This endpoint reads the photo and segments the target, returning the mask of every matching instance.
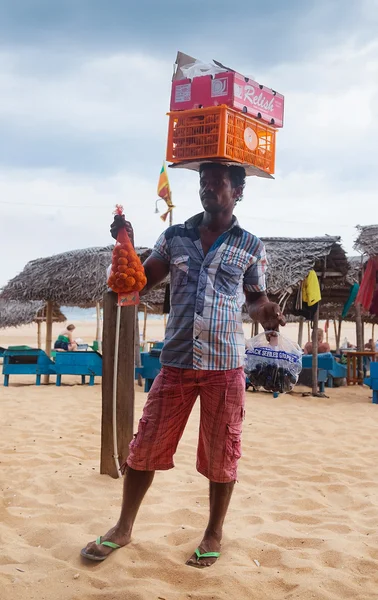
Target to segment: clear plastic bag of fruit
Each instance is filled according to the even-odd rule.
[[[138,294],[145,286],[147,282],[143,266],[130,240],[125,228],[121,228],[118,233],[116,243],[113,249],[111,271],[108,280],[108,284],[109,288],[119,295],[132,295]],[[123,215],[123,207],[117,204],[115,214],[119,215]]]
[[[251,384],[257,388],[261,387],[275,394],[286,393],[292,390],[297,382],[300,373],[302,369],[302,350],[298,345],[277,332],[264,332],[247,341],[246,343],[245,364],[245,372]]]

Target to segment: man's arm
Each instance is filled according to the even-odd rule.
[[[160,260],[153,256],[148,257],[143,265],[147,279],[147,283],[144,289],[139,294],[143,295],[157,285],[163,281],[168,276],[169,272],[169,263]]]

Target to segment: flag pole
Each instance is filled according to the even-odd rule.
[[[169,213],[169,225],[172,226],[173,222],[173,208],[172,208]],[[172,193],[170,190],[170,199],[171,205],[173,205],[172,198]]]

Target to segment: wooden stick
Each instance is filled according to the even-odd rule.
[[[41,348],[41,321],[38,320],[37,323],[37,346],[40,350]]]
[[[338,354],[340,351],[341,338],[342,322],[342,318],[339,318],[338,327],[338,329],[336,341],[336,348]]]
[[[139,323],[139,319],[138,306],[136,306],[135,309],[135,343],[135,367],[141,367],[140,345],[140,338]]]
[[[333,321],[334,328],[335,344],[336,348],[336,352],[338,352],[337,341],[337,336],[338,338],[337,331],[337,326],[335,318]]]
[[[133,436],[134,406],[134,348],[135,326],[135,306],[126,306],[121,309],[120,341],[119,350],[119,365],[117,381],[117,429],[119,461],[122,466],[128,455],[128,446]],[[102,387],[102,415],[101,438],[101,456],[100,473],[109,475],[114,478],[119,478],[113,456],[113,429],[112,422],[114,349],[117,306],[117,296],[113,292],[109,292],[104,295],[103,306],[103,364]]]
[[[144,315],[143,332],[143,343],[147,342],[146,341],[147,325],[147,318],[148,314],[147,311],[147,307],[145,304],[144,309]]]
[[[357,347],[357,351],[361,352],[364,350],[363,345],[363,329],[361,313],[361,306],[358,302],[355,304],[356,318],[356,329]],[[363,358],[358,356],[358,377],[360,381],[360,385],[362,385],[361,381],[363,381]]]
[[[98,301],[96,304],[96,338],[95,338],[98,343],[99,348],[101,351],[101,315],[100,304]]]
[[[311,340],[311,325],[309,320],[308,322],[308,342],[312,341]]]
[[[302,347],[303,341],[303,336],[304,318],[302,317],[300,317],[299,325],[298,330],[298,344],[301,348]]]
[[[318,382],[317,378],[318,372],[318,339],[319,313],[319,306],[318,304],[316,312],[314,316],[313,324],[312,339],[312,394],[316,396],[318,393]]]
[[[51,356],[52,338],[52,325],[53,303],[49,300],[46,305],[46,338],[45,351],[48,356]],[[44,384],[49,384],[49,375],[44,375]]]

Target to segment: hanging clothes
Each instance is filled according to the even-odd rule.
[[[378,263],[378,257],[374,257],[369,259],[362,280],[359,292],[357,298],[357,302],[359,302],[365,310],[369,311],[373,300],[373,298],[377,283]]]
[[[349,312],[357,297],[359,290],[359,285],[358,283],[354,283],[350,291],[349,297],[347,301],[344,306],[342,314],[342,319],[346,318]]]
[[[310,307],[314,306],[314,305],[319,303],[321,299],[321,294],[319,282],[318,278],[314,270],[311,270],[306,278],[303,283],[302,297],[304,302]]]

